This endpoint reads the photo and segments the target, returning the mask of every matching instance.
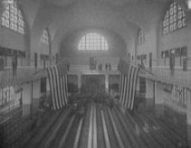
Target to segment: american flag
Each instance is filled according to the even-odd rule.
[[[123,63],[125,62],[121,63],[120,64],[119,69],[121,72],[120,89],[120,103],[124,109],[128,109],[132,110],[134,105],[134,101],[137,81],[138,77],[138,74],[140,70],[140,67],[133,65],[129,63]]]
[[[49,83],[50,85],[51,99],[53,111],[54,110],[60,109],[68,104],[68,96],[67,79],[67,68],[65,64],[61,63],[58,64],[53,66],[47,68]]]

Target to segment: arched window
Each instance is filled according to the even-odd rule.
[[[79,50],[83,50],[96,51],[96,50],[107,51],[109,48],[107,40],[104,38],[105,37],[97,33],[87,33],[87,34],[83,36],[80,40],[79,45],[78,43],[78,48]]]
[[[163,34],[167,34],[169,33],[185,27],[186,25],[186,16],[185,12],[181,6],[175,1],[174,2],[170,4],[170,8],[167,10],[163,20],[162,28]]]
[[[40,39],[42,43],[49,45],[49,39],[48,30],[46,29],[44,29],[42,33],[41,39]]]
[[[18,9],[17,4],[15,1],[10,1],[12,2],[7,1],[3,0],[5,1],[2,1],[3,8],[3,12],[1,18],[1,25],[14,31],[18,32],[22,34],[24,34],[25,30],[25,25],[24,20],[22,15],[21,10]]]
[[[140,45],[144,44],[145,40],[145,35],[143,31],[143,30],[140,29],[138,32],[138,45]]]

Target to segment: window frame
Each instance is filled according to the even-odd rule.
[[[4,3],[2,0],[3,10],[1,16],[1,26],[8,29],[12,31],[14,31],[20,34],[24,35],[25,33],[25,26],[26,26],[22,12],[18,7],[18,6],[17,2],[13,0],[13,3]]]
[[[177,1],[173,1],[168,7],[168,8],[165,13],[162,20],[162,35],[167,35],[173,32],[177,31],[186,27],[187,25],[186,11],[183,8]]]
[[[78,51],[88,51],[90,52],[101,51],[99,52],[104,51],[108,51],[109,49],[109,45],[107,40],[102,34],[95,32],[91,32],[87,33],[80,38],[78,42],[78,46],[77,47]]]

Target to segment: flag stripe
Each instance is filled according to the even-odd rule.
[[[65,101],[65,97],[64,93],[66,92],[62,91],[61,91],[62,97],[62,99],[63,97],[62,102],[63,107],[66,103]],[[60,87],[61,85],[61,90],[63,90],[64,90],[63,84],[64,85],[63,77],[61,77],[61,78],[60,82],[61,80]]]
[[[125,95],[124,95],[126,87],[126,78],[124,74],[123,75],[123,81],[122,86],[122,90],[121,103],[123,104],[124,99]]]
[[[136,86],[138,79],[138,74],[140,70],[140,68],[139,68],[137,69],[136,70],[136,75],[135,73],[136,76],[135,77],[134,86],[133,86],[135,90],[133,92],[133,99],[131,105],[131,109],[133,109],[134,102],[136,89],[137,84]]]
[[[62,98],[61,93],[62,91],[60,85],[62,84],[58,81],[60,81],[59,78],[58,68],[55,67],[56,81],[57,85],[58,99],[58,104],[59,102],[58,108],[61,107],[62,107]]]
[[[55,98],[56,97],[54,87],[54,85],[53,80],[54,82],[52,74],[52,69],[50,68],[48,68],[48,73],[50,85],[51,91],[52,96],[50,97]],[[56,106],[55,101],[55,99],[51,99],[52,103],[53,110],[54,109],[56,108],[55,104]]]
[[[123,74],[121,72],[120,79],[120,87],[119,91],[120,89],[120,94],[122,94],[122,89],[123,91],[122,87],[123,89]],[[121,101],[122,95],[121,97],[120,95],[120,103]]]
[[[66,90],[66,84],[65,86],[66,80],[65,82],[65,77],[63,75],[62,79],[63,83],[63,90]],[[64,94],[64,98],[63,98],[65,102],[66,103],[67,103],[66,94],[65,92]]]
[[[133,66],[135,65],[127,64],[123,64],[126,66],[122,68],[124,69],[121,69],[121,79],[120,90],[121,88],[120,93],[120,102],[123,108],[132,110],[133,108],[134,103],[134,99],[136,88],[137,80],[139,71],[139,67]]]
[[[51,97],[52,107],[54,110],[59,109],[60,109],[66,105],[67,105],[67,81],[66,77],[67,77],[66,71],[64,65],[65,64],[61,64],[57,65],[47,68],[48,76],[50,85]]]
[[[52,79],[51,75],[50,68],[47,69],[48,73],[49,83],[50,87],[50,91],[51,97],[53,97],[55,95],[53,89]],[[55,107],[53,102],[55,101],[52,99],[51,100],[51,106],[52,104],[54,109]]]
[[[67,79],[67,75],[65,75],[65,84],[64,82],[65,86],[65,90],[66,94],[65,92],[66,96],[66,97],[65,96],[66,101],[67,104],[67,99],[66,98],[69,96],[68,95],[68,90]]]
[[[126,97],[127,93],[128,85],[128,79],[126,75],[124,75],[124,86],[123,99],[122,105],[125,106]]]
[[[51,69],[50,70],[50,71],[52,79],[53,88],[54,94],[54,98],[57,98],[55,84],[55,80],[53,72],[53,68]],[[54,106],[53,104],[55,110],[57,107],[56,99],[53,100]]]
[[[131,94],[133,87],[132,89],[133,77],[134,72],[133,74],[134,70],[133,66],[130,66],[129,75],[129,79],[128,88],[128,92],[126,97],[127,97],[126,101],[127,101],[125,105],[127,105],[125,107],[129,108],[129,105],[131,101],[132,97],[131,98]]]
[[[53,80],[54,85],[55,95],[55,102],[56,108],[54,109],[59,109],[58,96],[58,90],[56,80],[55,65],[52,70],[53,79],[54,81]]]
[[[64,97],[64,93],[63,95],[64,91],[61,90],[63,90],[63,86],[62,79],[61,75],[60,76],[60,79],[61,83],[59,83],[61,92],[60,93],[61,97],[63,98]],[[60,73],[58,74],[62,74],[62,73],[61,69],[62,71],[61,66],[58,66],[58,72]],[[61,98],[61,103],[63,107],[65,104],[64,100],[62,99]]]

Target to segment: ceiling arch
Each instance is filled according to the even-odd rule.
[[[122,36],[126,41],[127,42],[132,36],[135,32],[138,27],[137,25],[130,22],[125,19],[124,18],[119,12],[115,11],[109,7],[102,6],[101,4],[93,5],[90,3],[85,6],[79,3],[79,5],[77,5],[68,11],[61,15],[57,16],[59,18],[54,18],[54,22],[57,22],[52,24],[51,23],[51,27],[56,29],[53,36],[54,36],[53,44],[54,48],[58,48],[55,46],[58,45],[60,41],[61,42],[62,38],[69,30],[71,31],[76,29],[85,28],[95,28],[99,27],[113,30]]]
[[[162,9],[166,4],[168,0],[105,0],[53,0],[32,0],[34,1],[26,0],[20,0],[24,4],[26,12],[31,15],[29,20],[31,28],[32,38],[32,45],[34,45],[39,41],[41,34],[42,30],[47,27],[49,28],[53,43],[53,48],[57,49],[64,35],[73,30],[78,29],[85,27],[100,27],[113,30],[122,36],[125,40],[127,44],[133,40],[139,27],[144,30],[148,30],[149,26],[156,25],[156,23],[160,17]],[[36,48],[35,46],[31,48]],[[26,4],[31,4],[31,5]]]
[[[62,56],[73,56],[80,55],[80,53],[78,51],[78,46],[82,38],[89,33],[95,33],[99,34],[105,38],[106,39],[109,46],[109,50],[108,50],[107,54],[114,56],[124,56],[126,53],[126,43],[124,39],[117,33],[112,30],[107,29],[103,28],[85,28],[87,27],[70,31],[64,35],[61,41],[58,53]]]

